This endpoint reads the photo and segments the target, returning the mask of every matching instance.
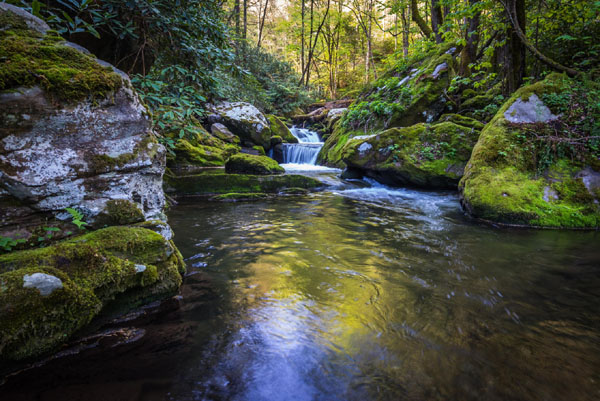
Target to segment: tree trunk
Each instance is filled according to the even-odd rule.
[[[268,7],[269,0],[265,0],[265,7],[263,13],[262,18],[259,25],[259,32],[257,46],[259,48],[261,47],[261,43],[263,34],[264,25],[267,11]]]
[[[301,70],[304,71],[305,67],[305,1],[301,0]],[[301,83],[303,83],[303,76],[302,79]]]
[[[305,69],[302,75],[302,79],[305,83],[305,87],[309,85],[310,77],[311,63],[315,61],[313,61],[314,50],[316,46],[321,30],[327,18],[330,8],[331,0],[328,0],[326,10],[322,20],[317,29],[315,33],[315,37],[313,43],[309,42],[309,49],[308,58]],[[313,27],[312,21],[313,17],[312,6],[312,2],[315,0],[311,0],[311,31],[313,30],[312,25]]]
[[[507,42],[506,46],[504,76],[505,80],[504,91],[507,96],[515,91],[521,86],[525,72],[525,48],[515,29],[515,24],[524,29],[526,21],[525,10],[525,0],[510,0],[512,4],[506,9],[510,23],[507,34]]]
[[[424,36],[428,38],[432,35],[432,31],[431,30],[426,22],[421,16],[418,9],[417,0],[411,0],[411,4],[410,2],[411,8],[412,18],[413,20],[418,26],[422,32]]]
[[[530,43],[525,34],[525,17],[524,0],[511,0],[506,7],[508,16],[512,25],[515,36],[520,41],[523,54],[522,59],[522,76],[525,76],[525,55],[524,57],[525,48],[529,50],[535,57],[557,71],[564,72],[571,76],[575,76],[581,74],[581,72],[569,67],[564,66],[541,53],[534,45]]]
[[[247,37],[247,0],[243,0],[243,38],[246,39]]]
[[[409,10],[407,11],[404,7],[402,10],[402,15],[401,13],[402,18],[403,32],[403,52],[404,58],[408,56],[409,45],[410,33],[410,19],[407,18],[407,14],[410,14],[410,5],[408,5]]]
[[[480,10],[474,11],[473,9],[474,5],[480,0],[468,0],[469,5],[471,8],[471,16],[466,19],[465,39],[466,43],[461,52],[460,75],[465,76],[469,76],[471,72],[469,65],[477,60],[477,50],[479,38],[478,30],[480,22]]]
[[[431,19],[432,29],[435,36],[436,43],[442,43],[443,40],[441,34],[441,27],[443,23],[443,17],[442,10],[440,4],[440,0],[431,0]]]
[[[240,0],[235,0],[234,8],[235,20],[235,28],[236,38],[239,38],[240,36]]]

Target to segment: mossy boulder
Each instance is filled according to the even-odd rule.
[[[265,116],[254,106],[248,103],[242,102],[222,102],[217,104],[208,106],[208,108],[211,113],[208,118],[211,123],[221,123],[227,127],[232,133],[240,137],[243,146],[251,146],[257,145],[262,146],[268,150],[270,146],[270,139],[272,135],[269,122]]]
[[[333,132],[326,139],[317,157],[317,163],[331,167],[341,168],[346,167],[342,159],[343,154],[343,150],[350,138],[364,136],[364,132],[359,131],[347,128],[347,127],[339,121],[333,125]]]
[[[449,122],[466,127],[473,128],[480,131],[484,128],[485,124],[476,119],[458,114],[452,113],[450,114],[445,114],[441,116],[438,120],[438,122]]]
[[[444,122],[431,125],[421,123],[410,127],[394,128],[369,136],[350,139],[343,149],[343,160],[349,169],[390,185],[408,185],[426,188],[456,188],[479,135],[478,130],[448,122]]]
[[[328,125],[326,131],[331,133],[327,138],[318,158],[318,162],[333,167],[344,167],[341,151],[349,139],[377,133],[392,127],[407,127],[420,123],[435,123],[443,113],[455,111],[456,107],[445,94],[450,86],[452,79],[456,74],[457,64],[456,57],[459,51],[450,43],[434,48],[418,58],[401,62],[364,90],[342,115],[341,119],[332,121]]]
[[[233,193],[278,193],[289,188],[301,188],[313,190],[324,185],[320,181],[308,176],[288,174],[271,175],[228,174],[221,169],[203,171],[199,174],[167,177],[165,181],[165,191],[170,194],[178,196],[211,195]]]
[[[169,165],[178,167],[187,166],[196,166],[203,167],[220,166],[224,165],[230,153],[226,149],[202,145],[192,145],[187,139],[182,139],[176,142],[174,149],[175,156],[174,159],[169,161]]]
[[[115,301],[125,303],[124,307],[159,298],[175,293],[179,287],[184,266],[181,256],[172,243],[156,233],[145,228],[123,227],[109,227],[41,249],[14,252],[0,256],[0,350],[0,360],[18,360],[36,356],[54,350],[98,315],[109,302]]]
[[[460,183],[461,200],[465,210],[476,218],[507,225],[560,228],[600,228],[600,155],[592,142],[585,140],[585,135],[590,135],[590,129],[599,129],[600,115],[587,114],[576,121],[578,131],[588,126],[580,135],[580,143],[584,143],[568,156],[556,154],[552,151],[552,146],[561,146],[557,141],[547,142],[552,138],[560,137],[569,117],[585,104],[586,92],[598,93],[598,84],[584,83],[587,87],[577,91],[572,90],[583,84],[557,74],[552,74],[543,81],[519,89],[510,99],[505,102],[489,124],[483,130],[465,170],[465,174]],[[569,104],[568,114],[555,106]],[[566,146],[564,150],[575,149]]]
[[[269,120],[270,124],[271,131],[273,136],[278,136],[282,138],[284,142],[289,143],[298,143],[298,138],[294,137],[290,130],[277,116],[273,115],[266,115],[267,119]]]
[[[283,174],[285,171],[276,161],[266,156],[246,154],[244,153],[238,153],[240,154],[233,155],[227,162],[225,166],[226,172],[232,174],[249,174],[262,175]]]
[[[63,40],[42,21],[20,9],[1,3],[0,8],[0,164],[0,187],[4,188],[0,197],[17,199],[19,204],[0,212],[4,224],[13,224],[27,230],[61,213],[68,207],[74,207],[83,213],[87,222],[93,222],[111,199],[125,199],[136,204],[148,219],[160,213],[164,206],[164,198],[161,188],[166,153],[153,134],[147,110],[138,97],[126,75],[96,59],[84,49]],[[26,228],[22,226],[23,216],[27,216]]]

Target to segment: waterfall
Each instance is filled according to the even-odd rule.
[[[298,139],[299,143],[295,144],[283,144],[283,164],[292,164],[315,165],[318,154],[323,145],[317,133],[308,129],[292,127],[290,130],[293,135]]]

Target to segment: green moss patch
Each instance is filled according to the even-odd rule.
[[[140,222],[144,220],[144,214],[137,204],[124,199],[118,199],[116,200],[109,200],[106,204],[104,211],[98,217],[98,224],[101,226],[105,225],[107,226],[126,225]]]
[[[242,153],[234,155],[227,161],[225,167],[227,173],[236,174],[252,174],[259,175],[282,174],[286,171],[274,160],[265,156],[260,156]]]
[[[282,138],[284,142],[289,143],[298,143],[298,139],[295,137],[293,135],[287,126],[277,117],[273,115],[266,115],[266,118],[270,121],[271,132],[273,136],[278,136]]]
[[[156,233],[145,228],[123,227],[109,227],[41,249],[15,252],[0,256],[0,314],[0,355],[2,359],[22,359],[50,351],[66,340],[79,329],[91,321],[107,303],[117,298],[131,305],[176,292],[181,282],[182,259],[172,244]],[[41,272],[62,280],[62,287],[45,296],[37,288],[23,288],[23,276]]]
[[[169,164],[181,165],[204,166],[220,166],[224,165],[229,154],[228,149],[202,145],[192,145],[188,140],[182,139],[176,142],[176,145],[174,149],[175,157],[169,160]]]
[[[50,32],[46,35],[27,29],[25,24],[19,22],[21,18],[9,11],[0,11],[1,16],[0,23],[0,92],[22,87],[40,86],[56,100],[68,103],[73,103],[89,97],[96,98],[103,98],[120,88],[123,84],[122,78],[109,67],[104,67],[97,63],[93,57],[65,45],[64,40],[57,35]]]

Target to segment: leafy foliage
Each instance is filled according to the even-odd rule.
[[[26,242],[26,240],[24,239],[14,239],[16,238],[0,236],[0,253],[4,252],[8,252],[12,251],[15,247]]]
[[[84,218],[83,214],[75,209],[71,208],[66,208],[65,211],[69,213],[71,215],[72,219],[72,223],[78,227],[78,229],[85,229],[85,226],[89,224],[83,220]]]

